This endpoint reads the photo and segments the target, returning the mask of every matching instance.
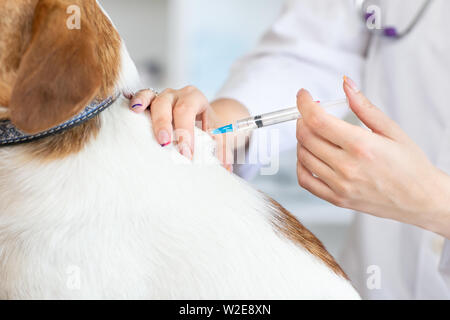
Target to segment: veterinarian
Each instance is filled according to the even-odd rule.
[[[377,1],[358,1],[356,9],[354,0],[289,0],[282,14],[254,51],[236,63],[227,82],[214,102],[209,103],[202,93],[192,87],[176,90],[166,90],[157,97],[150,89],[139,92],[131,102],[134,111],[141,112],[150,105],[156,137],[163,147],[171,142],[172,126],[192,133],[194,120],[202,118],[205,128],[215,128],[248,116],[269,112],[296,102],[303,117],[298,123],[296,132],[292,123],[280,126],[281,150],[298,147],[298,179],[301,186],[317,196],[339,206],[366,213],[356,217],[342,263],[363,298],[378,299],[450,299],[450,108],[448,100],[450,90],[450,25],[448,21],[450,2],[446,0]],[[314,100],[326,101],[343,97],[341,78],[345,73],[355,79],[345,78],[343,87],[352,110],[369,130],[349,124],[325,112]],[[193,139],[182,139],[179,152],[191,159],[194,143]],[[254,152],[256,147],[251,138],[248,152]],[[300,90],[303,86],[312,91]]]

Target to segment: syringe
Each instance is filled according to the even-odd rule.
[[[237,121],[236,123],[227,125],[220,128],[216,129],[211,132],[214,135],[222,134],[227,133],[233,133],[245,131],[249,131],[286,122],[290,121],[297,120],[302,117],[297,107],[294,107],[257,116],[251,117]],[[348,107],[348,103],[346,99],[336,101],[324,103],[320,103],[320,106],[325,109],[328,109],[342,107]]]

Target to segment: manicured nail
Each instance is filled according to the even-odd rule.
[[[165,130],[161,130],[158,135],[158,141],[162,147],[168,146],[171,142],[171,139],[169,133]]]
[[[139,108],[143,106],[142,101],[139,99],[133,99],[132,102],[134,103],[132,107],[130,108],[134,110]]]
[[[349,88],[356,93],[358,93],[360,91],[358,87],[354,81],[350,78],[346,76],[344,76],[344,81],[346,85],[348,85]]]
[[[181,143],[179,147],[180,153],[187,158],[191,160],[192,158],[192,152],[189,146],[185,143]]]

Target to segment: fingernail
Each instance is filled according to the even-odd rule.
[[[181,154],[187,158],[191,160],[192,158],[192,152],[190,148],[186,143],[182,143],[179,147],[180,151]]]
[[[350,89],[356,93],[358,93],[360,91],[356,83],[350,78],[346,76],[344,76],[344,80],[345,84],[347,84]]]
[[[136,104],[132,106],[132,109],[135,109],[144,106],[141,104]]]
[[[132,107],[130,108],[134,110],[138,108],[143,106],[142,102],[141,100],[137,98],[138,99],[132,99],[133,104],[134,103]]]
[[[169,133],[165,130],[161,130],[158,135],[158,140],[161,146],[164,147],[170,144],[171,143],[171,139]]]

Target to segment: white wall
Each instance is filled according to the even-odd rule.
[[[132,57],[137,64],[140,72],[147,86],[160,86],[165,77],[165,73],[167,62],[166,60],[169,36],[167,32],[167,27],[169,24],[167,12],[168,1],[164,0],[101,0],[99,1],[111,17],[113,21],[126,43]],[[161,79],[151,69],[161,69]]]
[[[211,98],[224,81],[231,65],[236,59],[252,48],[259,38],[275,19],[283,5],[283,0],[265,0],[263,7],[260,0],[99,0],[110,15],[126,42],[130,52],[144,77],[147,86],[156,87],[173,87],[177,88],[189,84],[193,84],[199,87]],[[160,77],[149,69],[156,69],[161,69]]]
[[[202,89],[208,97],[213,97],[225,80],[232,63],[251,49],[276,18],[281,10],[283,1],[279,0],[187,0],[177,0],[173,2],[180,4],[182,15],[179,19],[173,19],[174,23],[182,21],[178,26],[178,31],[182,40],[174,50],[178,56],[177,60],[182,62],[180,75],[175,74],[170,79],[174,86],[181,86],[187,84],[193,84]]]

